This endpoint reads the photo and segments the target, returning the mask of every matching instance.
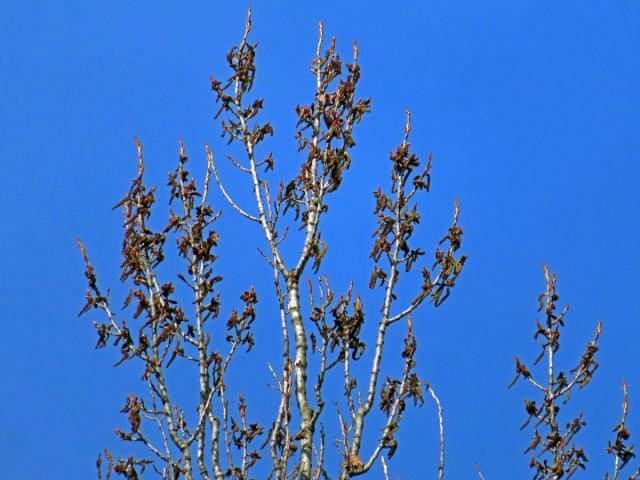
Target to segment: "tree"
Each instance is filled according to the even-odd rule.
[[[326,437],[322,421],[328,401],[334,404],[340,427],[339,448],[343,459],[334,468],[342,480],[367,473],[384,452],[391,459],[397,447],[396,434],[407,406],[423,404],[425,392],[435,400],[440,418],[440,479],[444,473],[444,441],[441,405],[431,385],[418,376],[414,359],[417,343],[412,327],[412,313],[425,302],[438,306],[447,299],[467,259],[459,254],[463,231],[458,225],[459,206],[456,200],[452,224],[435,250],[434,261],[422,268],[422,284],[410,304],[399,304],[397,294],[399,280],[414,267],[426,251],[412,244],[412,234],[421,217],[413,198],[430,188],[431,156],[423,163],[410,148],[411,117],[408,110],[403,140],[390,154],[391,174],[389,191],[375,191],[377,224],[371,256],[374,264],[369,287],[381,291],[381,306],[366,327],[378,330],[371,358],[364,356],[366,347],[361,335],[367,309],[353,284],[341,295],[332,290],[328,274],[321,273],[321,264],[328,247],[322,239],[322,220],[328,207],[325,199],[339,188],[351,162],[355,127],[370,108],[370,100],[356,97],[360,72],[357,43],[353,45],[353,62],[343,66],[333,38],[325,51],[322,23],[311,69],[317,82],[312,102],[297,107],[298,127],[296,137],[303,159],[296,177],[273,190],[264,175],[276,166],[272,154],[259,158],[257,148],[274,132],[269,122],[259,120],[263,99],[248,99],[254,82],[257,45],[250,43],[251,15],[249,11],[243,39],[226,55],[231,74],[227,80],[210,79],[222,119],[223,136],[244,149],[244,159],[227,156],[236,169],[249,177],[257,213],[247,212],[230,196],[220,178],[212,150],[206,147],[207,165],[205,183],[199,188],[187,169],[188,157],[181,141],[177,169],[169,175],[170,202],[176,203],[163,230],[153,230],[150,220],[156,190],[145,185],[142,147],[137,138],[138,174],[125,198],[116,205],[124,211],[122,281],[131,285],[123,306],[135,308],[130,321],[119,320],[98,281],[83,244],[78,241],[85,263],[88,286],[83,314],[92,309],[103,310],[105,323],[93,322],[98,334],[97,348],[116,345],[123,356],[116,365],[133,360],[141,361],[149,395],[130,394],[123,408],[130,425],[127,431],[116,429],[121,440],[143,444],[152,458],[116,458],[106,449],[107,479],[113,472],[134,480],[149,464],[165,478],[246,479],[261,456],[259,442],[270,451],[273,478],[329,479],[325,459]],[[247,405],[241,393],[233,413],[224,376],[240,348],[251,349],[255,341],[251,330],[259,295],[252,286],[241,296],[242,308],[233,311],[224,325],[219,322],[221,294],[215,267],[218,233],[212,228],[218,216],[208,199],[211,180],[216,181],[224,198],[240,216],[259,225],[267,244],[263,256],[272,272],[282,335],[282,361],[278,371],[271,369],[281,399],[274,420],[264,427],[249,420]],[[198,376],[197,407],[192,412],[176,403],[169,372],[175,361],[196,367]],[[157,270],[164,260],[167,240],[175,236],[178,254],[186,265],[175,277],[192,293],[193,308],[177,300],[175,281],[165,281]],[[388,330],[406,321],[401,376],[380,378]],[[376,438],[372,450],[362,448],[365,428],[376,403],[384,416],[384,423],[368,429]],[[282,247],[294,226],[303,231],[302,245],[293,261],[287,260]],[[322,388],[330,371],[343,377],[344,387],[341,399]],[[370,362],[363,379],[354,372],[354,364]],[[308,287],[309,303],[306,310],[300,295]],[[225,338],[226,351],[214,343],[219,337]],[[158,435],[149,434],[151,424],[158,428]],[[102,475],[99,456],[98,475]]]
[[[409,304],[400,303],[399,286],[426,253],[411,238],[421,217],[414,197],[430,189],[431,156],[423,163],[410,147],[411,118],[408,110],[402,142],[390,153],[391,171],[389,188],[375,191],[377,227],[370,256],[373,263],[369,287],[380,293],[379,309],[366,305],[353,283],[343,293],[335,292],[321,262],[329,247],[322,239],[328,197],[339,189],[351,163],[355,128],[370,108],[370,101],[356,96],[360,73],[357,43],[353,47],[353,61],[343,66],[333,38],[325,50],[322,23],[311,69],[317,84],[311,103],[297,106],[298,127],[296,138],[303,160],[295,177],[273,189],[266,175],[276,168],[275,157],[258,153],[273,132],[270,122],[261,120],[262,99],[250,98],[256,72],[257,44],[250,43],[251,11],[241,41],[227,55],[230,77],[210,80],[219,106],[223,137],[243,151],[242,159],[227,155],[234,168],[246,177],[255,202],[253,210],[242,208],[225,187],[211,149],[206,146],[206,175],[201,187],[189,173],[186,149],[180,140],[178,166],[168,179],[171,212],[163,229],[150,226],[157,191],[144,183],[145,166],[141,144],[137,138],[138,173],[126,195],[117,206],[124,210],[122,281],[130,286],[123,305],[133,311],[128,320],[118,318],[107,291],[101,288],[82,241],[77,240],[86,266],[88,286],[83,314],[97,308],[107,320],[94,323],[98,336],[97,349],[112,345],[120,349],[119,364],[132,361],[140,363],[148,393],[129,394],[122,409],[130,427],[115,430],[121,441],[144,446],[143,454],[116,458],[105,448],[106,470],[98,456],[98,477],[117,475],[136,480],[150,467],[165,479],[249,479],[262,456],[270,456],[270,477],[277,479],[351,478],[367,474],[379,459],[384,477],[390,478],[385,458],[393,458],[404,412],[411,405],[422,405],[427,394],[433,399],[439,416],[439,480],[444,477],[444,421],[440,401],[431,385],[418,375],[415,357],[417,345],[412,316],[424,302],[439,306],[447,299],[467,260],[459,253],[463,232],[458,223],[460,208],[456,199],[452,224],[421,271],[422,281]],[[559,412],[575,389],[586,387],[598,367],[596,356],[601,324],[573,370],[558,371],[556,357],[567,308],[557,312],[556,276],[545,267],[546,290],[538,299],[545,321],[536,323],[535,338],[541,339],[541,352],[534,364],[546,357],[546,381],[540,381],[517,356],[516,375],[510,386],[521,376],[542,395],[541,401],[525,399],[526,423],[535,430],[528,448],[535,480],[569,478],[586,466],[588,457],[575,438],[585,424],[582,413],[563,425]],[[213,228],[220,214],[210,201],[212,183],[216,183],[224,200],[242,218],[254,224],[264,237],[261,251],[274,284],[272,292],[259,292],[251,285],[240,297],[240,306],[224,318],[221,312],[221,277],[216,270],[218,232]],[[228,383],[229,368],[243,348],[249,353],[257,340],[252,332],[259,295],[275,295],[282,342],[280,366],[270,368],[280,402],[271,422],[254,422],[242,392],[231,393]],[[622,417],[606,450],[614,457],[613,480],[635,455],[626,423],[628,411],[627,383],[623,382]],[[384,345],[390,330],[406,322],[399,377],[383,376],[382,364],[392,362]],[[339,424],[336,440],[341,461],[328,465],[325,420]],[[176,251],[184,266],[168,280],[163,272],[169,239],[176,239]],[[176,372],[197,376],[195,392],[177,392],[170,381]],[[367,350],[362,329],[376,329],[375,345]],[[341,378],[340,392],[326,389],[328,375]],[[185,302],[178,290],[190,292],[190,300]],[[640,468],[628,478],[640,478]],[[377,405],[380,416],[371,415]],[[182,399],[192,393],[191,403]]]

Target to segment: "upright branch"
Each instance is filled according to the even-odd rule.
[[[543,396],[539,403],[534,399],[525,399],[525,409],[528,417],[520,429],[526,428],[533,420],[533,431],[532,441],[525,451],[532,453],[530,465],[534,470],[534,479],[549,479],[570,478],[579,468],[585,470],[588,459],[583,449],[577,446],[574,438],[585,424],[582,413],[563,424],[560,420],[561,406],[570,401],[572,390],[584,388],[590,381],[598,366],[595,356],[598,350],[597,344],[603,325],[598,321],[593,340],[588,342],[584,352],[574,368],[568,372],[558,369],[556,362],[556,354],[560,347],[561,332],[569,306],[567,305],[558,312],[557,304],[559,297],[556,291],[556,274],[550,272],[547,266],[543,265],[546,287],[545,291],[538,298],[539,308],[544,314],[544,322],[536,321],[536,330],[534,338],[540,340],[541,352],[532,364],[536,365],[546,356],[546,374],[543,381],[537,379],[516,355],[516,374],[509,387],[513,386],[521,376]]]
[[[415,372],[417,341],[413,333],[411,315],[426,299],[438,306],[447,298],[466,261],[466,256],[456,254],[461,245],[463,230],[458,226],[459,204],[456,199],[452,224],[446,235],[439,243],[446,247],[443,251],[439,246],[435,249],[434,262],[430,268],[422,267],[423,282],[419,291],[407,306],[402,307],[393,312],[397,297],[395,292],[402,273],[409,273],[419,258],[425,254],[424,250],[411,244],[412,235],[421,218],[416,204],[410,202],[419,191],[429,192],[430,185],[431,155],[422,169],[419,157],[410,151],[409,137],[411,129],[411,117],[407,109],[403,142],[388,155],[392,163],[390,195],[385,194],[380,187],[374,194],[376,201],[377,228],[373,235],[375,240],[370,256],[375,261],[369,284],[370,288],[382,287],[382,304],[377,325],[376,342],[367,385],[363,395],[358,395],[358,405],[354,400],[355,382],[347,368],[345,372],[345,388],[353,424],[349,453],[340,478],[347,478],[367,472],[371,468],[383,449],[387,449],[389,459],[393,456],[397,447],[396,433],[408,398],[416,405],[423,403],[423,389],[429,390],[428,383],[421,380]],[[389,326],[406,317],[408,328],[403,355],[403,371],[400,378],[394,379],[388,377],[379,391],[378,386],[382,363],[385,340]],[[365,420],[371,411],[378,390],[380,395],[380,408],[387,418],[377,445],[364,462],[360,454]],[[357,337],[344,339],[344,348],[364,347]],[[444,469],[444,441],[442,437],[440,472]]]
[[[417,247],[409,247],[409,242],[420,216],[412,199],[417,192],[429,190],[431,157],[421,170],[419,158],[409,151],[410,118],[408,113],[403,143],[390,156],[392,163],[391,196],[387,197],[380,189],[376,194],[379,225],[372,257],[376,263],[370,286],[384,285],[382,314],[378,321],[378,335],[366,391],[355,396],[357,381],[352,375],[352,363],[360,361],[366,349],[361,334],[366,311],[360,295],[355,294],[353,284],[339,297],[332,291],[326,274],[318,283],[318,299],[309,280],[310,310],[307,322],[300,305],[300,280],[310,264],[313,275],[318,274],[328,246],[321,238],[321,220],[328,209],[327,196],[339,188],[352,160],[350,151],[355,147],[354,128],[370,109],[370,100],[356,97],[356,88],[360,78],[357,43],[353,43],[353,61],[344,68],[333,37],[328,48],[324,50],[324,28],[320,22],[316,53],[311,65],[315,86],[314,101],[296,107],[298,152],[305,152],[298,173],[292,180],[280,183],[275,197],[262,174],[274,168],[275,162],[271,153],[258,160],[256,148],[273,131],[269,122],[258,121],[258,115],[263,106],[263,99],[248,100],[255,78],[255,57],[257,45],[249,42],[251,15],[250,11],[242,40],[226,57],[231,74],[225,82],[212,78],[211,84],[220,106],[216,116],[222,116],[222,136],[242,145],[246,154],[244,161],[228,156],[233,167],[249,177],[255,200],[256,215],[246,211],[228,194],[214,165],[214,172],[224,197],[241,216],[261,225],[270,254],[263,255],[274,270],[274,283],[280,307],[284,343],[282,371],[274,376],[281,399],[277,417],[272,426],[270,446],[274,478],[287,478],[287,459],[299,449],[299,460],[292,468],[293,475],[305,480],[323,474],[324,437],[317,439],[317,424],[326,403],[323,387],[327,372],[342,363],[349,418],[339,420],[343,428],[341,479],[367,473],[385,447],[391,457],[397,444],[394,437],[408,398],[416,404],[423,403],[422,389],[429,386],[417,377],[414,358],[417,342],[412,330],[411,313],[427,298],[437,306],[446,299],[467,258],[455,255],[461,244],[462,230],[458,225],[459,207],[456,200],[453,223],[441,243],[446,249],[436,248],[434,265],[423,269],[423,285],[410,304],[392,313],[400,271],[409,272],[424,251]],[[381,390],[378,385],[387,326],[407,318],[408,329],[403,356],[403,376],[396,380],[389,379]],[[364,462],[360,454],[364,424],[379,391],[387,420],[377,446]],[[280,221],[289,211],[303,234],[302,246],[292,262],[286,262],[281,252],[281,246],[291,225],[280,228]],[[295,406],[300,421],[294,436],[289,434],[291,383],[294,387]],[[309,374],[309,344],[318,361],[312,396]],[[441,437],[441,472],[444,468],[444,441]],[[293,340],[294,358],[289,357],[289,338]],[[389,267],[378,265],[383,256]],[[317,453],[315,467],[313,460],[314,448]]]
[[[628,388],[626,380],[623,380],[622,385],[623,392],[622,415],[620,422],[614,427],[613,431],[616,435],[613,443],[610,440],[606,451],[614,457],[614,467],[612,475],[605,474],[605,480],[618,480],[620,473],[636,455],[634,451],[634,445],[629,445],[628,442],[631,435],[626,424],[628,412]],[[627,478],[630,480],[636,480],[640,478],[640,466],[632,475]]]
[[[355,43],[353,63],[346,66],[347,73],[342,79],[342,63],[336,52],[334,38],[328,50],[323,51],[323,28],[321,23],[317,51],[311,69],[315,79],[316,94],[313,103],[296,107],[299,129],[296,135],[299,151],[306,151],[306,159],[302,164],[296,177],[285,185],[282,181],[276,195],[272,195],[268,182],[262,178],[260,167],[265,166],[265,172],[274,168],[274,157],[270,154],[259,161],[255,149],[273,130],[269,122],[259,123],[257,116],[263,105],[264,99],[246,100],[252,88],[256,71],[254,61],[257,44],[250,43],[248,39],[252,27],[250,11],[241,43],[232,48],[226,59],[232,75],[224,82],[212,78],[211,84],[220,106],[216,116],[224,115],[222,122],[223,136],[242,145],[246,153],[244,162],[228,156],[233,166],[249,176],[256,203],[257,215],[246,213],[227,193],[217,173],[216,178],[225,197],[241,215],[260,224],[271,252],[267,259],[276,271],[275,285],[277,294],[281,301],[281,316],[287,316],[293,332],[294,347],[293,374],[296,405],[301,421],[295,438],[300,444],[300,460],[294,469],[304,478],[310,478],[312,466],[313,438],[323,401],[319,395],[325,372],[329,369],[325,349],[320,377],[314,388],[316,392],[316,406],[312,405],[308,392],[308,338],[300,306],[300,280],[309,261],[313,259],[313,270],[317,272],[328,247],[321,239],[319,227],[322,214],[327,211],[326,196],[340,186],[344,172],[349,168],[351,161],[349,150],[355,146],[352,134],[354,127],[369,109],[369,100],[357,99],[354,92],[360,76]],[[281,399],[279,413],[272,430],[272,456],[276,478],[284,478],[283,464],[292,450],[291,438],[283,433],[288,401],[287,374],[289,367],[287,326],[283,324],[285,350],[279,384]],[[288,227],[280,232],[278,222],[287,211],[292,211],[305,233],[303,243],[295,261],[287,265],[280,251],[280,244],[285,238]]]

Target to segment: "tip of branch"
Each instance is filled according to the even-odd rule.
[[[137,150],[139,169],[139,174],[140,172],[141,174],[144,169],[142,146],[140,141],[138,137],[134,135],[134,142],[136,146]]]
[[[322,21],[318,21],[318,32],[317,55],[318,61],[319,61],[321,53],[321,49],[323,40],[324,32],[324,25]]]
[[[87,268],[90,269],[91,267],[89,259],[84,245],[80,238],[78,238],[80,237],[76,238],[76,242],[79,248],[84,262]]]
[[[358,50],[358,45],[357,41],[354,40],[353,44],[353,48],[354,64],[357,64],[358,58],[359,48]]]
[[[182,137],[179,137],[178,142],[179,140],[179,155],[182,159],[183,158],[187,155],[185,155],[185,150],[183,141]]]
[[[551,273],[547,264],[543,262],[542,265],[546,283],[548,293],[552,288],[555,281],[556,277],[555,273],[552,272]]]
[[[455,200],[454,214],[454,218],[453,221],[454,225],[457,224],[459,216],[460,210],[460,204],[459,197],[456,197]]]
[[[247,33],[251,30],[252,22],[251,23],[252,15],[252,9],[253,8],[249,7],[247,13],[247,18],[245,26],[245,29]]]
[[[628,412],[628,387],[626,379],[623,378],[622,382],[623,396],[623,414],[626,418],[626,416]]]
[[[206,144],[205,142],[204,146],[207,157],[207,162],[210,167],[213,163],[213,153],[210,148],[207,142]]]
[[[411,128],[411,112],[409,108],[407,106],[406,111],[406,115],[405,134],[405,141],[408,140],[409,135]]]
[[[76,242],[80,250],[83,257],[84,258],[86,258],[86,251],[85,247],[83,243],[79,237],[77,237],[76,240]]]

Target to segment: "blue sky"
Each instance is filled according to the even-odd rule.
[[[308,68],[315,48],[317,20],[322,19],[346,58],[354,38],[360,43],[361,95],[372,96],[372,111],[356,131],[357,148],[342,190],[331,199],[325,237],[331,247],[323,266],[343,288],[350,278],[365,292],[370,268],[368,257],[374,225],[372,191],[388,179],[388,150],[400,142],[406,106],[414,112],[413,146],[422,155],[433,152],[432,192],[423,199],[419,236],[427,247],[433,245],[446,229],[455,196],[460,196],[467,266],[452,297],[440,309],[424,308],[414,319],[419,340],[418,367],[438,391],[446,412],[448,478],[473,478],[476,461],[488,479],[528,478],[527,434],[517,431],[525,417],[521,399],[530,391],[522,387],[506,391],[516,353],[529,362],[536,356],[533,336],[537,294],[543,289],[542,260],[558,272],[560,299],[572,305],[560,355],[567,367],[576,361],[599,319],[604,323],[599,370],[592,383],[571,402],[571,409],[584,411],[588,424],[581,436],[590,458],[588,478],[600,478],[611,463],[603,451],[619,415],[622,376],[630,382],[632,432],[640,439],[640,371],[637,367],[640,335],[638,153],[640,149],[640,6],[635,2],[354,2],[254,2],[254,39],[260,42],[255,94],[266,97],[265,117],[271,118],[276,134],[269,146],[285,173],[296,164],[293,108],[313,95],[313,80]],[[117,352],[92,350],[96,339],[88,317],[77,319],[85,287],[75,236],[84,238],[102,282],[119,295],[120,213],[110,209],[125,192],[135,172],[134,133],[143,141],[151,183],[164,184],[166,173],[175,167],[178,136],[183,136],[195,170],[204,169],[203,142],[210,142],[219,159],[225,156],[207,77],[224,73],[224,54],[242,33],[246,2],[103,2],[6,2],[0,24],[0,126],[4,184],[0,192],[0,311],[3,317],[0,417],[0,478],[92,478],[95,456],[104,445],[122,452],[112,429],[124,423],[118,412],[126,395],[140,386],[135,364],[112,369]],[[237,368],[237,383],[254,399],[270,379],[264,362],[275,356],[276,331],[269,308],[270,274],[255,248],[263,245],[260,232],[237,217],[217,196],[214,201],[226,211],[220,223],[223,289],[230,306],[246,286],[254,282],[265,301],[258,313],[256,351]],[[437,424],[432,404],[412,412],[400,437],[400,451],[390,464],[392,475],[406,479],[434,477],[437,464]],[[253,406],[256,416],[267,416],[273,400],[267,395]],[[225,171],[231,190],[242,193],[244,186],[234,172]]]

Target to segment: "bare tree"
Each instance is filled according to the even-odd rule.
[[[367,473],[379,458],[386,478],[390,477],[383,453],[390,459],[398,446],[397,433],[408,404],[423,405],[426,392],[436,401],[440,429],[438,479],[444,476],[444,424],[441,404],[432,387],[417,375],[415,356],[418,343],[413,330],[413,316],[424,302],[440,306],[447,298],[467,259],[459,253],[463,231],[458,225],[459,205],[456,199],[451,227],[435,249],[433,261],[422,267],[422,280],[411,302],[402,305],[397,298],[398,285],[426,253],[411,240],[420,216],[415,199],[430,188],[431,156],[423,163],[410,147],[411,115],[407,112],[403,140],[390,154],[391,173],[389,190],[378,189],[375,194],[377,226],[371,256],[373,265],[369,287],[380,290],[380,305],[365,317],[366,307],[353,282],[344,293],[333,292],[328,274],[320,270],[328,245],[321,239],[328,197],[339,188],[351,164],[355,128],[370,108],[370,100],[356,96],[360,73],[357,43],[353,45],[353,62],[343,65],[333,38],[326,49],[322,23],[311,68],[316,88],[310,103],[296,106],[298,129],[295,135],[303,160],[296,176],[273,187],[266,174],[276,166],[273,155],[259,156],[257,148],[274,132],[270,123],[260,119],[263,99],[250,98],[256,72],[257,44],[250,43],[251,11],[241,40],[227,55],[230,77],[210,80],[219,106],[223,136],[241,147],[243,158],[226,155],[233,167],[245,178],[256,203],[251,208],[241,206],[225,187],[212,150],[206,147],[206,178],[200,188],[187,170],[188,158],[180,141],[178,168],[169,175],[170,200],[175,205],[163,230],[153,230],[149,221],[155,200],[155,189],[145,186],[142,148],[137,138],[138,174],[125,198],[117,205],[124,210],[122,281],[131,286],[123,305],[135,309],[129,320],[120,319],[99,284],[84,247],[79,240],[89,286],[82,314],[94,308],[104,312],[105,322],[94,322],[98,335],[97,347],[116,346],[122,354],[118,364],[133,360],[142,362],[148,393],[129,396],[122,411],[128,416],[129,428],[116,431],[121,440],[144,445],[147,456],[116,459],[106,450],[108,479],[113,472],[133,480],[150,464],[162,478],[248,479],[264,448],[270,457],[272,479],[347,479]],[[230,364],[243,348],[250,351],[255,341],[251,330],[258,298],[254,287],[248,288],[224,325],[216,320],[220,315],[220,278],[215,269],[218,234],[212,227],[219,215],[210,204],[210,184],[213,178],[224,198],[241,217],[256,224],[264,236],[264,256],[271,274],[279,311],[282,351],[281,365],[270,367],[279,396],[279,405],[266,429],[250,420],[247,404],[240,393],[232,410],[226,381]],[[169,370],[175,363],[197,369],[196,407],[191,411],[175,399],[185,396],[171,387]],[[406,326],[399,378],[382,377],[382,364],[389,361],[384,344],[390,329],[404,322]],[[185,266],[169,282],[157,270],[165,258],[165,246],[172,236]],[[323,419],[338,425],[337,445],[343,460],[331,467],[325,466],[326,438]],[[363,448],[364,429],[377,402],[385,422],[367,428],[374,447]],[[343,379],[342,392],[332,392],[323,387],[330,371]],[[180,302],[175,292],[175,278],[192,293],[192,306]],[[366,356],[363,327],[377,331],[373,351]],[[302,244],[297,248],[286,234],[295,227],[303,232]],[[353,365],[369,361],[365,378],[358,378]],[[298,248],[292,261],[282,253],[286,242],[288,252]],[[309,300],[308,309],[300,298],[306,288]],[[324,408],[329,401],[336,407],[329,412]],[[213,344],[222,337],[227,346]]]
[[[569,420],[561,420],[561,408],[569,401],[574,390],[584,388],[591,380],[599,365],[596,359],[596,354],[599,350],[597,343],[602,331],[602,323],[598,322],[593,339],[587,343],[585,350],[575,366],[567,372],[558,367],[557,354],[560,347],[561,329],[564,325],[569,308],[566,304],[559,312],[557,303],[559,299],[556,288],[557,277],[555,273],[551,273],[546,265],[543,265],[546,287],[544,292],[538,297],[539,311],[544,313],[544,321],[536,320],[536,330],[533,338],[540,340],[540,353],[532,364],[537,365],[543,358],[547,360],[542,369],[544,381],[537,376],[516,356],[516,374],[509,385],[510,389],[519,378],[523,378],[543,396],[539,403],[534,399],[524,399],[525,410],[528,416],[521,428],[521,431],[531,424],[534,429],[531,442],[524,451],[525,454],[531,453],[530,467],[534,470],[534,480],[570,478],[580,469],[585,471],[588,458],[584,449],[576,443],[576,436],[586,424],[582,413]],[[620,472],[635,455],[633,447],[626,444],[630,434],[626,426],[628,407],[627,384],[623,381],[623,413],[621,421],[614,429],[616,437],[613,443],[609,442],[607,451],[614,456],[614,468],[613,475],[605,474],[604,479],[618,479]],[[634,480],[640,477],[640,468],[628,479]]]

